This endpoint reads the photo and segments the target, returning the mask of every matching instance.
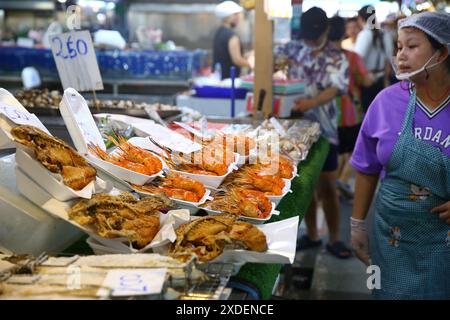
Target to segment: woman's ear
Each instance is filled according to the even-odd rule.
[[[440,53],[438,58],[438,62],[440,63],[445,61],[449,56],[449,47],[445,45],[444,46],[444,47],[440,49],[439,48]]]

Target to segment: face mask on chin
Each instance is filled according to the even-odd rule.
[[[428,65],[436,55],[440,51],[436,51],[424,65],[420,68],[414,71],[410,72],[399,73],[397,61],[397,57],[393,57],[392,63],[393,69],[394,69],[396,78],[401,81],[410,79],[414,76],[420,73],[433,68],[437,66],[442,63],[445,59],[441,62],[437,62],[429,66]]]
[[[327,37],[324,37],[323,41],[317,46],[310,46],[305,43],[306,52],[311,53],[315,51],[319,51],[324,48],[327,42]]]

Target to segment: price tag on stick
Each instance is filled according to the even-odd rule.
[[[59,34],[50,36],[50,40],[52,51],[61,81],[64,89],[71,87],[79,91],[103,90],[103,85],[91,37],[89,31],[73,31],[67,33]]]

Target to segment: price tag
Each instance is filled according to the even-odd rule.
[[[91,37],[89,31],[74,31],[66,33],[53,35],[49,37],[53,55],[64,90],[71,87],[79,91],[103,90],[103,85]]]
[[[21,111],[16,108],[16,107],[2,103],[0,103],[0,114],[4,115],[8,119],[18,125],[31,125],[39,128],[47,133],[48,131],[38,118],[33,114]]]
[[[279,122],[276,118],[273,117],[269,119],[271,123],[274,127],[278,134],[282,136],[286,136],[286,132],[282,125]]]
[[[157,268],[153,269],[117,269],[109,271],[106,276],[103,283],[103,289],[98,290],[97,295],[102,297],[110,295],[113,296],[124,296],[147,295],[157,294],[161,293],[166,276],[167,270],[166,268]],[[111,288],[110,292],[104,288]]]

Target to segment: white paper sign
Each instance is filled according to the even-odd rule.
[[[169,148],[176,152],[190,153],[198,151],[202,148],[200,144],[194,142],[182,135],[158,124],[147,124],[137,123],[132,125],[137,135],[144,137],[150,136],[161,145]]]
[[[50,40],[53,56],[55,60],[59,75],[64,89],[71,87],[79,91],[99,90],[103,90],[103,85],[91,37],[89,31],[74,31],[66,33],[51,35]]]
[[[48,131],[38,118],[33,114],[26,112],[20,110],[16,107],[6,104],[0,102],[0,114],[4,115],[8,119],[18,125],[31,125],[39,128],[47,133]]]
[[[151,295],[161,293],[166,276],[167,268],[156,268],[154,269],[118,269],[109,271],[103,283],[103,288],[97,292],[97,296],[107,296],[109,295],[118,297],[119,296]],[[111,288],[110,292],[104,288]]]
[[[200,138],[203,139],[207,138],[206,134],[206,130],[203,130],[203,123],[201,123],[202,127],[202,131],[200,131],[187,124],[181,122],[175,121],[173,122],[176,124],[187,131]],[[206,125],[207,127],[207,124]]]

